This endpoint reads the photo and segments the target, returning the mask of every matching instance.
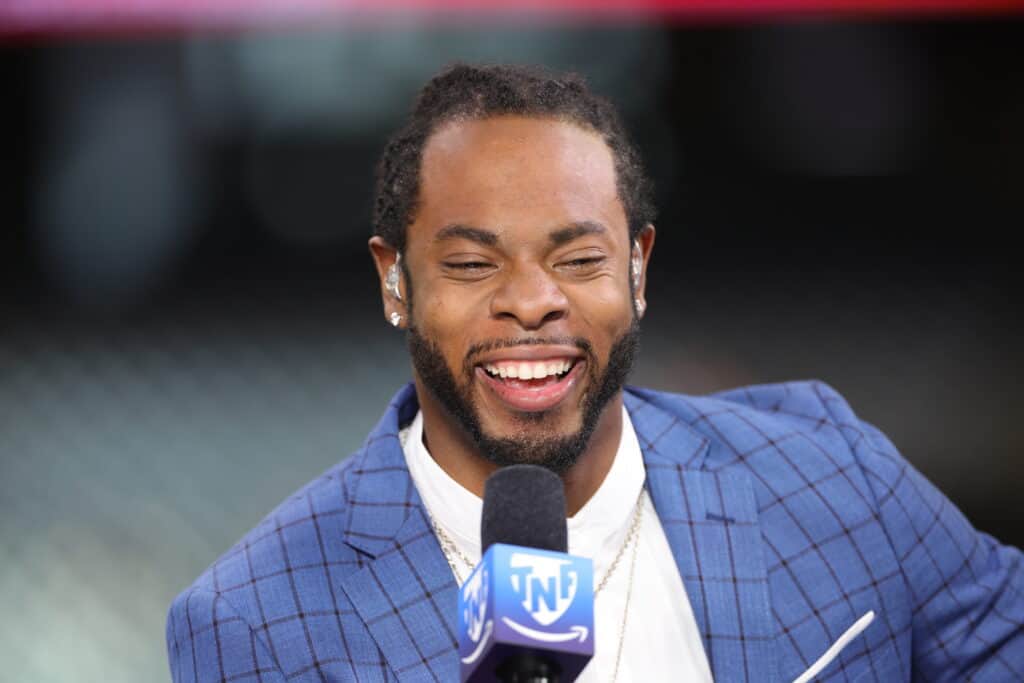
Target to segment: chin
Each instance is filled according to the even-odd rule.
[[[486,387],[478,387],[477,397],[473,404],[473,408],[483,432],[491,436],[502,437],[528,436],[543,437],[569,436],[581,429],[584,421],[586,386],[579,386],[579,396],[568,397],[560,404],[544,410],[516,410],[493,400],[493,396],[488,397]]]
[[[588,445],[593,429],[580,412],[570,415],[560,415],[561,411],[540,411],[524,413],[518,413],[511,417],[498,420],[482,418],[480,431],[473,435],[479,454],[485,459],[499,466],[518,464],[531,464],[543,466],[559,474],[565,473],[579,460]]]
[[[522,413],[503,421],[484,421],[482,435],[487,438],[503,438],[531,440],[535,439],[540,440],[554,438],[563,438],[572,436],[581,430],[582,422],[579,416],[567,419],[550,411],[538,412]]]

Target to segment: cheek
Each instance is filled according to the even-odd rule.
[[[477,305],[473,297],[466,294],[456,292],[438,296],[425,295],[422,299],[417,299],[415,314],[417,318],[416,322],[425,329],[430,329],[446,337],[458,337],[467,331],[467,326],[481,321],[486,312]]]
[[[619,284],[610,282],[603,286],[578,286],[570,298],[571,309],[577,318],[592,332],[604,336],[617,337],[630,323],[632,319],[631,301],[628,290],[624,290]]]
[[[421,298],[418,293],[413,313],[416,326],[438,346],[450,367],[458,373],[461,369],[470,343],[469,333],[476,328],[473,323],[479,323],[479,319],[475,317],[471,306],[457,297],[432,295],[426,291]]]

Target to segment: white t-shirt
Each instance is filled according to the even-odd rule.
[[[651,499],[645,493],[634,574],[630,576],[631,545],[627,547],[613,574],[595,600],[595,655],[577,681],[588,683],[608,683],[612,681],[624,616],[625,626],[617,683],[660,681],[711,682],[712,678],[691,605]],[[644,487],[645,471],[640,446],[628,414],[623,408],[623,427],[619,447],[610,471],[590,500],[567,522],[569,553],[594,560],[594,584],[596,588],[627,538],[637,499]],[[482,500],[458,484],[432,458],[423,443],[422,412],[401,435],[406,461],[416,488],[435,523],[448,534],[464,556],[475,564],[479,562]],[[464,581],[473,569],[455,557],[458,573]],[[623,614],[631,580],[632,590],[628,615]]]

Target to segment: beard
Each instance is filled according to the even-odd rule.
[[[604,369],[599,372],[591,344],[583,338],[504,340],[475,345],[468,352],[461,372],[463,379],[461,386],[437,345],[414,326],[408,327],[407,342],[413,365],[423,383],[467,433],[481,456],[500,467],[515,464],[530,464],[542,466],[558,474],[563,474],[577,462],[586,448],[606,405],[622,389],[635,361],[639,345],[639,324],[635,315],[628,330],[614,342]],[[582,417],[579,429],[574,433],[562,435],[543,434],[543,424],[552,414],[553,410],[518,413],[523,429],[513,436],[493,436],[484,432],[478,409],[472,397],[471,386],[475,378],[475,367],[470,359],[482,352],[503,347],[541,343],[548,344],[571,344],[582,350],[587,359],[588,383],[582,402]]]

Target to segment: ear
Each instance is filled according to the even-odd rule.
[[[407,324],[407,290],[404,280],[404,274],[399,264],[399,252],[379,236],[374,236],[369,241],[368,245],[378,273],[385,319],[399,328],[404,328]],[[396,297],[389,289],[387,282],[388,277],[393,268],[397,271],[397,286],[400,297]],[[393,323],[395,313],[401,318],[397,324]]]
[[[647,306],[645,294],[647,268],[651,257],[655,240],[655,227],[649,222],[641,231],[631,246],[631,263],[635,251],[639,250],[640,264],[638,282],[634,289],[634,297],[638,317],[642,318]]]

